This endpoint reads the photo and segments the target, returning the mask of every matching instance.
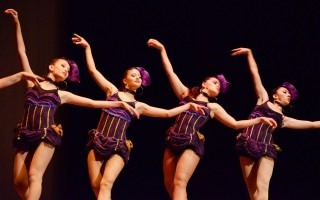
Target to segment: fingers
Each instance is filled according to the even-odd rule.
[[[32,81],[34,82],[33,83],[38,87],[40,87],[40,82],[36,79]]]
[[[154,39],[150,38],[152,39],[149,39],[147,43],[148,47],[160,48],[162,45],[158,40]]]
[[[140,117],[140,113],[136,112],[138,111],[134,109],[135,108],[129,107],[132,108],[132,113],[131,114],[135,116],[136,116],[137,119],[141,118]]]
[[[125,103],[125,109],[129,111],[131,115],[136,116],[137,120],[138,119],[140,118],[140,114],[136,109]]]
[[[16,11],[13,9],[6,9],[4,12],[8,14],[17,15],[17,11]]]
[[[43,77],[36,75],[36,79],[40,81],[44,81],[45,79]]]
[[[198,111],[200,114],[205,115],[205,113],[203,109],[201,108],[199,108]]]

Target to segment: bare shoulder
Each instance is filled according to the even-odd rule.
[[[216,111],[222,108],[218,103],[209,103],[208,102],[207,107],[211,109],[209,110]]]
[[[71,93],[67,91],[59,90],[58,89],[58,94],[61,100],[61,104],[63,104],[69,101],[70,98],[72,98],[72,96],[76,96]]]

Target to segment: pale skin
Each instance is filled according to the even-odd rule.
[[[166,149],[164,155],[163,164],[164,182],[168,193],[173,200],[187,200],[187,185],[200,160],[199,156],[193,151],[188,149],[183,152],[179,157],[175,156],[170,150]],[[210,114],[211,118],[215,118],[225,125],[233,129],[241,129],[262,122],[270,125],[276,127],[276,122],[272,119],[263,117],[250,120],[236,120],[231,116],[217,103],[208,103],[207,106],[211,110]],[[164,45],[155,39],[148,39],[147,45],[158,50],[161,56],[162,63],[167,76],[176,95],[180,99],[182,99],[189,95],[189,89],[183,84],[175,73],[165,49]],[[214,77],[211,78],[203,82],[201,86],[203,92],[207,93],[211,97],[217,97],[220,91],[220,81]],[[209,102],[207,97],[200,93],[194,100],[200,101]]]
[[[33,82],[34,84],[39,85],[39,81],[43,81],[44,79],[41,77],[32,73],[22,72],[18,72],[18,73],[5,77],[1,78],[0,81],[0,89],[2,89],[8,87],[21,81],[22,80],[28,80]]]
[[[249,158],[240,155],[240,163],[244,179],[245,180],[250,197],[251,200],[268,200],[269,186],[274,166],[274,160],[269,157],[263,157],[255,162]],[[271,102],[268,94],[262,83],[259,73],[258,67],[256,63],[251,49],[247,48],[237,48],[232,50],[232,56],[244,55],[246,56],[253,82],[256,96],[257,96],[257,105],[261,105],[262,103],[267,102],[268,106],[273,110],[283,115],[282,108],[276,101],[285,106],[290,104],[291,96],[288,90],[284,87],[280,87],[273,96],[273,101]],[[283,124],[280,128],[299,129],[315,129],[320,128],[320,121],[312,121],[300,120],[285,116],[283,119]]]
[[[95,156],[93,150],[90,150],[88,157],[88,169],[92,187],[98,200],[107,199],[111,199],[111,190],[116,179],[122,170],[125,164],[122,158],[116,154],[106,161],[105,160],[101,160]],[[97,70],[92,54],[91,48],[88,42],[82,37],[74,33],[72,40],[75,44],[84,47],[88,70],[90,74],[100,87],[105,93],[107,97],[118,92],[120,98],[125,101],[136,101],[134,95],[128,92],[121,91],[113,84],[109,81]],[[184,111],[191,108],[202,114],[204,113],[202,109],[203,107],[193,103],[186,104],[169,110],[150,106],[142,102],[138,102],[135,104],[137,113],[151,117],[156,117],[167,118],[175,116]],[[134,68],[133,69],[129,69],[126,75],[122,80],[126,88],[135,91],[141,86],[142,82],[140,72]]]
[[[14,163],[14,182],[15,188],[21,199],[34,200],[40,199],[42,188],[42,180],[46,169],[51,160],[55,150],[55,147],[45,143],[41,143],[34,152],[26,152],[18,151],[15,156]],[[139,117],[139,113],[133,108],[126,103],[121,101],[98,101],[76,95],[66,91],[58,90],[58,94],[61,100],[61,104],[69,104],[92,108],[99,108],[122,107],[130,112],[130,113]],[[13,9],[7,9],[4,13],[11,15],[16,27],[16,36],[18,52],[22,68],[24,73],[32,74],[32,76],[35,76],[29,64],[25,46],[23,39],[17,11]],[[47,77],[51,78],[54,81],[58,82],[66,80],[69,75],[70,66],[65,59],[59,59],[48,66],[49,70]],[[45,90],[58,89],[55,85],[48,81],[42,81],[38,86]],[[28,79],[26,81],[28,87],[32,87],[36,84]]]

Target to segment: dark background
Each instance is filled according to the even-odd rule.
[[[83,1],[68,0],[44,1],[23,1],[1,0],[0,8],[1,78],[20,71],[11,17],[2,12],[8,8],[14,8],[19,12],[20,20],[30,62],[36,74],[45,75],[49,61],[53,58],[63,56],[73,59],[79,64],[81,72],[81,84],[68,83],[68,91],[94,99],[105,99],[104,94],[88,74],[83,49],[72,44],[71,39],[73,33],[77,33],[85,38],[91,45],[97,67],[109,80],[118,85],[124,70],[131,66],[143,66],[150,72],[153,84],[144,90],[144,94],[137,99],[151,105],[166,108],[176,107],[178,101],[162,68],[159,53],[147,47],[146,43],[149,38],[158,39],[165,45],[175,71],[186,86],[198,85],[205,76],[222,73],[231,81],[232,87],[227,94],[219,96],[219,103],[236,119],[246,119],[255,104],[256,100],[246,61],[243,57],[230,57],[230,50],[239,47],[248,47],[253,50],[260,72],[263,83],[268,90],[285,81],[293,83],[300,91],[300,99],[293,103],[293,109],[289,116],[300,119],[315,120],[320,119],[319,90],[320,2],[315,0],[296,1],[239,1],[235,0],[203,1],[120,1],[103,1],[99,0]],[[57,122],[62,124],[65,132],[62,145],[57,149],[44,177],[42,199],[72,199],[83,200],[95,199],[90,186],[87,172],[85,147],[88,130],[96,127],[100,114],[100,110],[63,105],[57,115]],[[162,162],[164,133],[174,120],[142,117],[129,127],[128,136],[134,143],[134,149],[129,163],[115,182],[112,195],[113,199],[126,200],[164,200],[168,199],[162,180]],[[206,135],[206,156],[200,163],[188,185],[188,200],[243,200],[248,199],[237,156],[234,149],[237,132],[225,126],[213,118],[200,130]],[[319,150],[320,130],[288,130],[284,129],[273,137],[283,150],[276,162],[270,188],[270,199],[277,200],[289,199],[294,200],[319,199],[318,193],[320,173]],[[20,83],[0,91],[1,102],[0,107],[0,165],[0,199],[19,199],[12,185],[12,174],[14,151],[11,145],[13,127],[20,121],[23,110],[23,98],[24,84]]]

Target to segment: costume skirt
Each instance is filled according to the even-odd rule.
[[[89,139],[87,143],[87,149],[93,149],[95,153],[99,155],[102,159],[106,159],[110,158],[113,154],[117,154],[121,156],[125,162],[127,164],[129,160],[131,150],[133,147],[132,141],[128,140],[123,140],[113,137],[107,137],[103,135],[95,129],[93,129],[89,131]]]
[[[201,158],[205,157],[204,156],[205,152],[204,148],[205,140],[204,136],[200,133],[198,132],[194,134],[179,134],[169,129],[166,134],[165,145],[168,148],[174,153],[178,155],[182,153],[182,152],[187,149],[191,149]]]
[[[20,124],[16,127],[15,131],[15,136],[13,140],[13,146],[18,148],[16,149],[20,150],[25,151],[31,151],[36,149],[41,142],[44,142],[53,146],[60,146],[63,133],[63,131],[61,125],[55,126],[57,125],[51,125],[50,127],[36,130],[30,130],[24,127],[23,126],[22,128]]]
[[[239,155],[251,158],[251,159],[256,161],[262,157],[266,156],[275,159],[277,158],[277,153],[281,150],[278,145],[274,144],[268,144],[260,142],[258,142],[245,134],[241,134],[238,138],[236,144],[236,150]]]

